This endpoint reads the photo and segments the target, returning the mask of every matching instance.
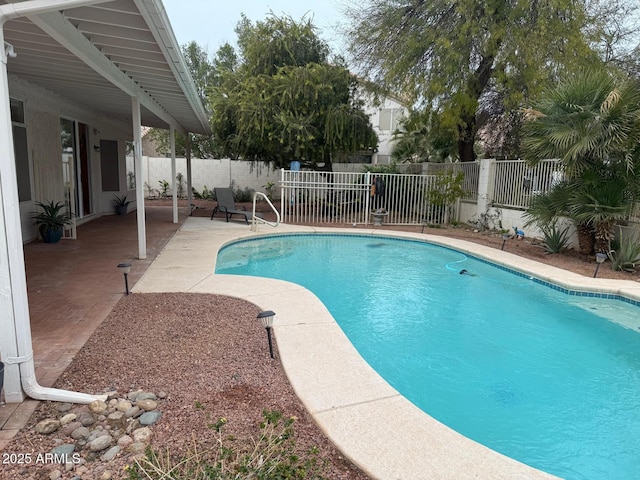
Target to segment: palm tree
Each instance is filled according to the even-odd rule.
[[[621,80],[606,71],[588,71],[576,75],[550,92],[532,109],[526,110],[528,120],[524,128],[525,136],[523,142],[527,157],[532,164],[546,158],[559,158],[564,165],[567,180],[536,199],[528,212],[529,222],[542,225],[564,215],[575,222],[579,234],[580,252],[592,253],[594,239],[597,252],[608,252],[613,237],[612,228],[615,223],[626,218],[633,203],[640,199],[638,184],[634,171],[640,163],[640,87],[636,81],[625,79]]]

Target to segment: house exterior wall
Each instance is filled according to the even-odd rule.
[[[370,117],[371,123],[379,139],[378,151],[373,156],[372,163],[383,165],[391,163],[391,154],[393,146],[393,132],[398,128],[400,121],[408,115],[408,109],[398,101],[392,98],[384,97],[380,104],[375,104],[371,98],[365,107],[365,111]]]
[[[126,193],[125,141],[132,137],[132,126],[113,121],[84,108],[67,99],[57,96],[46,90],[11,75],[9,79],[9,97],[24,101],[27,147],[29,154],[29,168],[31,179],[31,200],[20,202],[20,212],[23,241],[32,241],[37,233],[30,215],[36,210],[35,202],[64,201],[65,194],[60,131],[60,119],[64,118],[88,125],[89,138],[87,138],[90,175],[89,179],[93,213],[89,216],[78,219],[79,224],[94,216],[113,212],[112,199],[115,192],[102,192],[101,183],[100,153],[92,147],[99,144],[100,138],[117,140],[119,149],[118,160],[121,179],[121,192]]]

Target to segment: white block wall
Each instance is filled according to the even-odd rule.
[[[261,162],[234,161],[229,159],[192,159],[192,185],[198,192],[202,192],[205,185],[210,190],[216,187],[229,187],[233,179],[234,187],[243,190],[247,188],[266,193],[265,186],[270,182],[278,186],[280,175],[279,171]],[[154,189],[160,189],[162,181],[172,182],[171,173],[171,159],[163,157],[147,157],[143,156],[144,182]],[[176,158],[176,173],[182,173],[186,182],[187,173],[186,166],[186,158]]]

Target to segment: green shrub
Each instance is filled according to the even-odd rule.
[[[196,443],[184,458],[173,458],[169,452],[162,453],[147,449],[146,457],[127,468],[130,480],[158,480],[162,479],[185,480],[324,480],[323,471],[327,465],[318,458],[319,449],[313,448],[304,454],[300,454],[296,448],[295,434],[293,427],[295,418],[284,418],[281,412],[264,410],[259,437],[248,444],[238,445],[238,440],[234,437],[224,436],[224,428],[227,422],[223,417],[208,425],[209,428],[217,432],[218,436],[215,449],[201,450]],[[195,408],[202,408],[198,403]]]
[[[215,195],[214,190],[210,190],[205,184],[201,193],[196,190],[196,189],[192,187],[192,191],[193,195],[196,199],[205,200],[215,200]]]
[[[626,237],[621,235],[614,245],[616,248],[607,253],[611,263],[612,269],[616,271],[624,271],[631,272],[635,271],[635,267],[640,263],[640,243],[637,235]]]
[[[560,253],[568,248],[569,244],[569,236],[568,232],[569,228],[568,226],[560,230],[555,223],[550,226],[540,228],[544,236],[542,246],[547,254],[551,254]]]

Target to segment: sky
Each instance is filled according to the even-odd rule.
[[[234,30],[243,12],[251,21],[264,20],[271,10],[277,16],[287,15],[298,21],[306,14],[313,19],[313,24],[319,29],[318,36],[328,42],[334,54],[341,53],[341,40],[335,29],[341,18],[340,10],[341,0],[223,0],[162,0],[176,37],[180,46],[194,40],[211,55],[215,54],[219,47],[227,41],[234,46],[237,37]]]

